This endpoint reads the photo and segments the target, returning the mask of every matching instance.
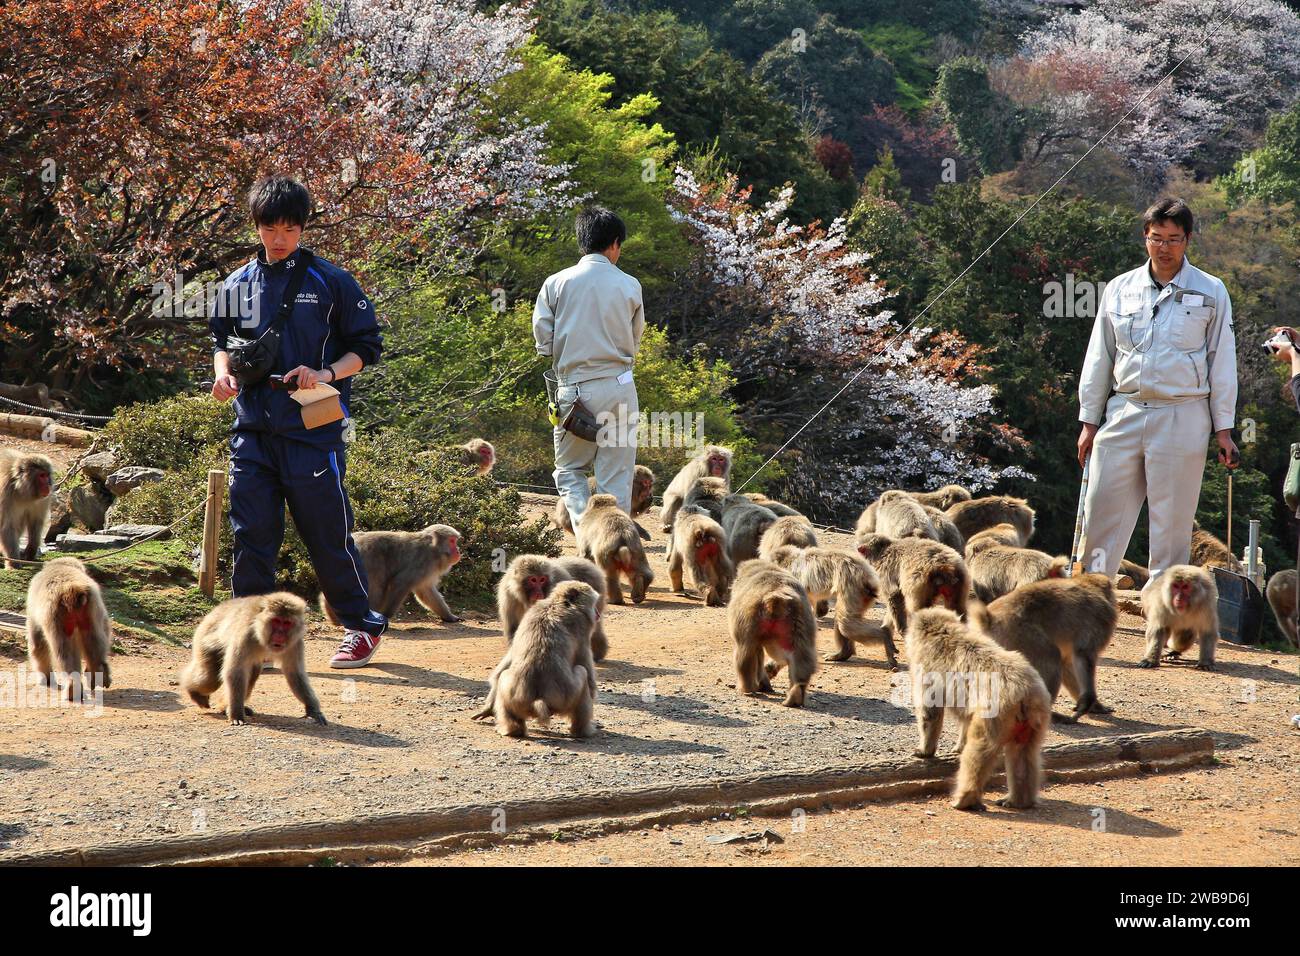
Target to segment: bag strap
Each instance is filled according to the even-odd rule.
[[[294,256],[297,260],[290,275],[277,311],[268,330],[279,333],[288,319],[296,303],[297,296],[302,286],[307,272],[314,259],[313,254],[308,250],[300,248]]]

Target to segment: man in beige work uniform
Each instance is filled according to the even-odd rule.
[[[1181,200],[1165,199],[1148,208],[1143,219],[1148,262],[1106,284],[1090,340],[1079,383],[1081,433],[1078,442],[1079,464],[1092,452],[1081,557],[1086,568],[1114,577],[1124,557],[1144,498],[1149,506],[1151,580],[1172,565],[1189,562],[1192,527],[1199,498],[1207,440],[1212,431],[1219,445],[1219,462],[1235,469],[1239,453],[1231,438],[1237,394],[1235,343],[1230,299],[1222,281],[1192,266],[1183,254],[1193,230],[1193,214]]]
[[[621,219],[608,209],[593,206],[578,213],[576,224],[578,244],[583,254],[578,263],[546,278],[538,295],[533,315],[533,328],[537,353],[551,357],[559,385],[557,399],[562,420],[579,397],[602,426],[598,442],[586,441],[557,426],[554,430],[555,462],[554,480],[577,529],[590,499],[586,473],[593,468],[598,493],[614,494],[620,508],[629,512],[636,459],[636,425],[639,407],[632,369],[645,325],[641,283],[615,266],[627,231]],[[621,421],[629,424],[626,429],[616,427]]]

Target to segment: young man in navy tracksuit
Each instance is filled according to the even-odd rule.
[[[346,464],[341,421],[305,428],[300,407],[285,389],[272,388],[270,380],[242,388],[230,372],[227,338],[255,339],[272,323],[301,250],[298,244],[313,203],[305,186],[290,177],[272,176],[257,182],[249,193],[249,209],[263,247],[256,257],[225,280],[223,301],[230,307],[216,310],[210,320],[215,378],[212,395],[222,401],[235,397],[236,419],[231,440],[230,514],[234,535],[231,587],[235,597],[275,591],[277,558],[283,540],[285,503],[308,550],[323,593],[345,626],[345,637],[330,665],[337,668],[362,667],[370,661],[389,622],[369,607],[366,572],[352,538],[353,515],[343,482]],[[383,344],[372,305],[349,273],[325,260],[313,257],[283,329],[278,360],[272,370],[305,389],[322,382],[338,388],[345,417],[348,413],[351,376],[378,360]]]

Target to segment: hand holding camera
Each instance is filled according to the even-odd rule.
[[[1291,360],[1295,353],[1296,342],[1294,337],[1297,331],[1287,327],[1275,327],[1271,338],[1264,343],[1262,347],[1269,353],[1280,360]]]

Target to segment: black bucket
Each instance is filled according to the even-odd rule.
[[[1264,613],[1265,600],[1257,586],[1247,577],[1219,567],[1208,568],[1213,574],[1218,592],[1218,613],[1221,638],[1236,644],[1254,645],[1259,644]]]

